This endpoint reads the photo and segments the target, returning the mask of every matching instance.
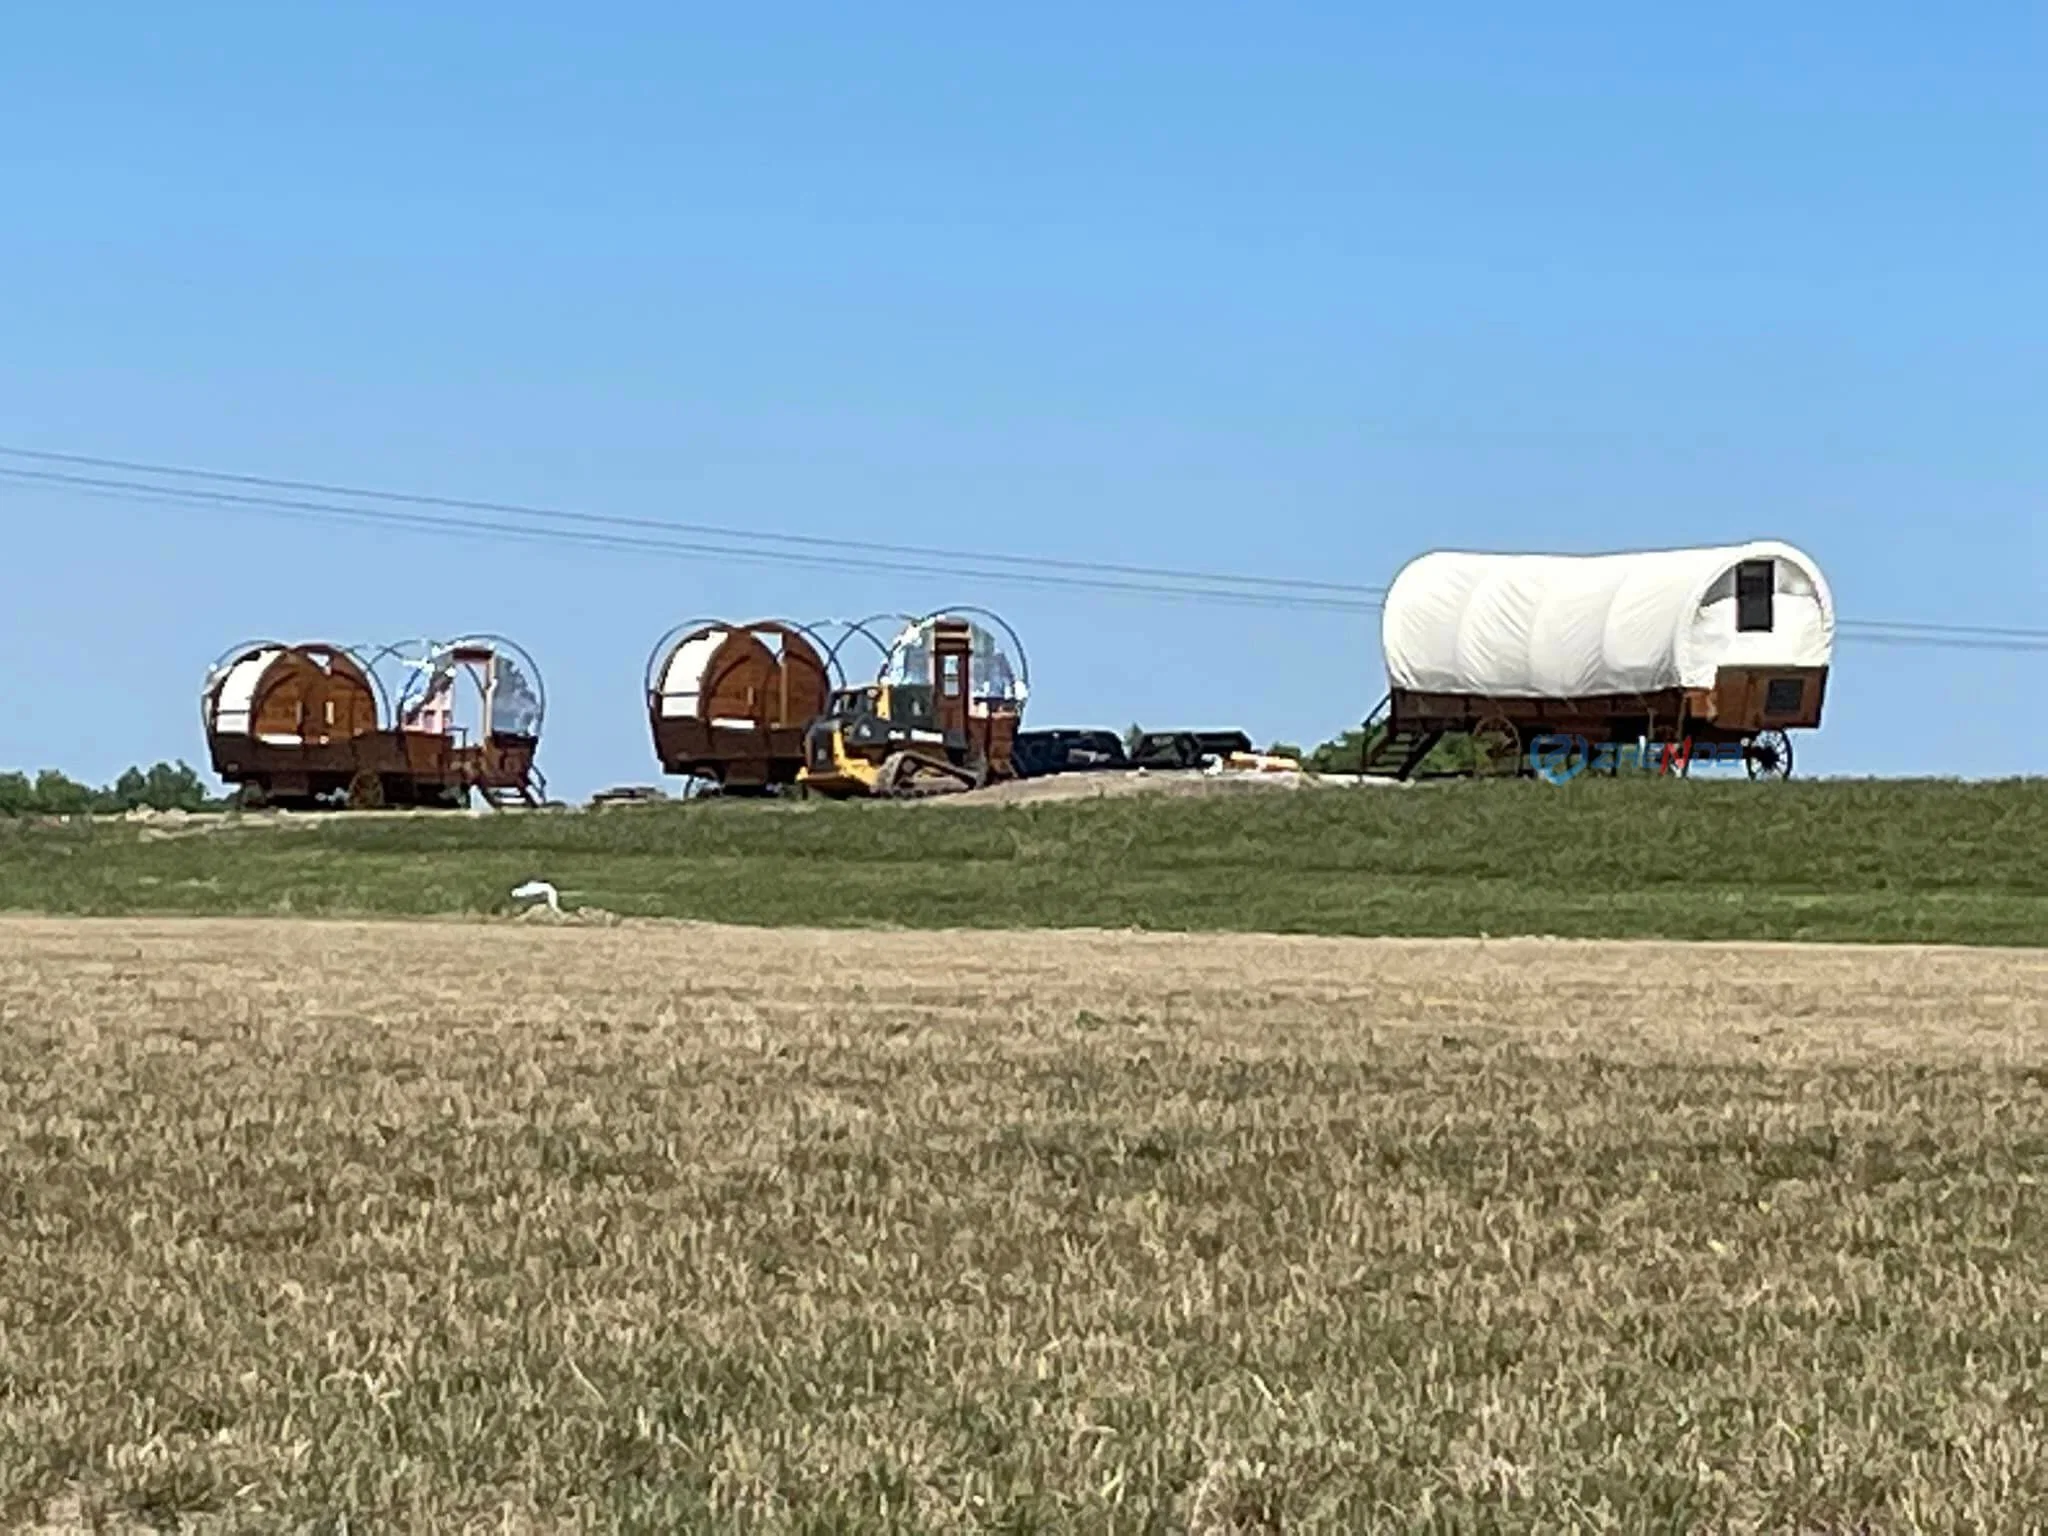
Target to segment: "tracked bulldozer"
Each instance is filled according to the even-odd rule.
[[[1011,753],[1028,688],[1014,634],[993,615],[985,615],[1008,634],[1016,663],[991,629],[950,611],[911,622],[890,647],[874,684],[833,692],[826,712],[806,728],[800,791],[835,798],[916,798],[967,791],[1017,776]]]

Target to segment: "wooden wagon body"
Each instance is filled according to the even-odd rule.
[[[779,621],[755,621],[746,625],[706,620],[670,630],[649,658],[644,691],[655,752],[664,773],[709,781],[727,792],[757,792],[793,786],[804,762],[804,729],[825,710],[836,681],[831,653],[806,626]]]
[[[237,649],[210,670],[201,698],[211,767],[246,806],[303,809],[331,803],[357,809],[392,807],[461,808],[478,792],[493,806],[542,804],[546,785],[536,765],[542,707],[537,668],[508,642],[487,638],[424,646],[422,655],[406,659],[395,646],[366,657],[337,645],[261,643]],[[467,678],[474,688],[474,720],[458,722],[457,680]],[[395,700],[377,672],[381,660],[404,668]]]

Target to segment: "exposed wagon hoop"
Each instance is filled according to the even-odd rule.
[[[438,642],[421,638],[388,642],[365,650],[362,656],[364,668],[379,693],[381,719],[388,727],[396,722],[402,695],[411,678],[414,659],[425,657]]]
[[[286,643],[268,640],[248,640],[240,643],[220,653],[206,670],[199,694],[202,730],[211,734],[218,695],[227,674],[238,661],[252,657],[266,650],[284,650]]]
[[[509,683],[525,695],[517,715],[501,720],[491,716],[484,721],[485,733],[538,738],[547,712],[544,677],[528,652],[508,638],[491,634],[472,634],[448,642],[429,642],[392,703],[402,723],[407,710],[418,705],[439,678],[460,665],[486,668],[478,686],[494,690]]]
[[[961,605],[939,609],[912,622],[916,627],[923,628],[947,617],[976,617],[990,621],[1002,632],[1016,658],[1015,672],[1027,695],[1030,685],[1030,666],[1028,657],[1020,637],[1012,626],[1000,615],[989,609],[973,605]]]
[[[866,640],[876,651],[878,666],[885,665],[890,653],[894,631],[889,639],[877,634],[872,626],[888,622],[899,627],[919,623],[914,616],[902,613],[883,612],[868,615],[858,620],[836,621],[842,633],[829,649],[828,658],[839,680],[837,686],[846,687],[845,679],[850,676],[841,659],[841,654],[849,642],[857,638]]]
[[[737,627],[727,620],[710,617],[698,617],[676,624],[662,634],[649,652],[643,672],[643,691],[651,703],[658,691],[658,673],[670,657],[677,644],[688,635],[712,629],[729,629]]]

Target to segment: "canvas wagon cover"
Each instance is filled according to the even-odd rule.
[[[1383,640],[1390,682],[1403,690],[1505,698],[1581,698],[1711,686],[1720,665],[1826,666],[1834,635],[1834,605],[1813,559],[1786,543],[1757,541],[1740,545],[1585,556],[1434,551],[1402,568],[1384,603]],[[1743,561],[1774,561],[1774,623],[1768,632],[1740,632],[1736,625],[1735,570]]]

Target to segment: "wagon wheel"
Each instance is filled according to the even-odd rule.
[[[1793,769],[1793,751],[1791,742],[1786,732],[1774,729],[1759,732],[1745,744],[1743,753],[1746,768],[1750,779],[1790,779]]]
[[[1471,737],[1474,760],[1474,776],[1492,778],[1517,776],[1523,767],[1519,734],[1514,725],[1503,717],[1496,715],[1482,720],[1473,731]]]
[[[371,810],[383,808],[384,796],[381,776],[369,769],[359,769],[350,780],[347,791],[346,804],[351,810]]]

